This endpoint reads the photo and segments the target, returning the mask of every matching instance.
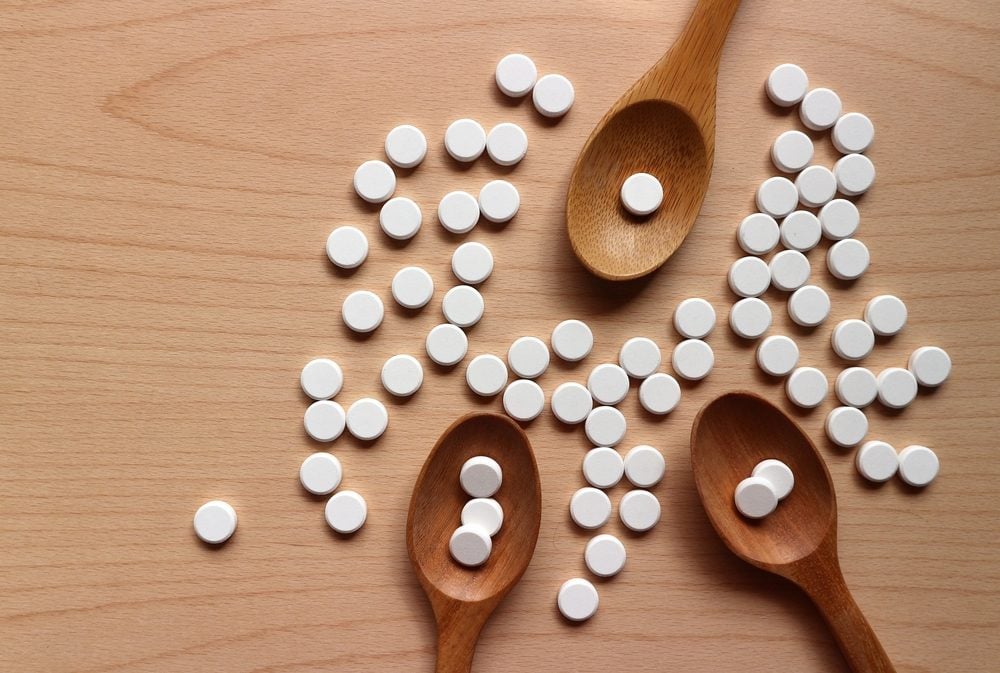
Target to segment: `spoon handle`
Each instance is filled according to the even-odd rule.
[[[478,609],[468,604],[458,603],[444,614],[439,614],[437,630],[438,631],[436,673],[470,673],[479,635],[493,607]]]

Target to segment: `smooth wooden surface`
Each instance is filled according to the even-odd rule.
[[[761,85],[774,64],[794,61],[876,122],[877,185],[861,201],[863,238],[873,253],[872,270],[855,285],[833,283],[821,266],[825,245],[810,255],[833,299],[833,320],[811,334],[789,326],[779,293],[766,295],[777,315],[775,330],[798,338],[804,361],[833,375],[840,366],[827,344],[833,321],[859,315],[868,297],[897,292],[910,306],[910,323],[900,336],[880,342],[868,365],[901,365],[914,347],[939,343],[955,358],[953,379],[900,414],[872,408],[872,435],[898,446],[925,442],[942,457],[941,476],[926,492],[914,493],[897,480],[872,488],[855,476],[851,455],[822,440],[822,418],[832,405],[792,414],[818,443],[838,491],[840,556],[845,578],[899,671],[987,673],[1000,657],[1000,463],[998,457],[1000,266],[997,106],[1000,101],[1000,5],[972,0],[745,2],[736,16],[719,67],[716,167],[699,222],[677,254],[646,282],[609,286],[578,265],[564,236],[563,207],[568,176],[579,148],[598,119],[677,37],[692,1],[427,4],[311,1],[7,2],[0,15],[0,667],[4,672],[261,673],[432,671],[435,646],[433,616],[408,563],[403,525],[414,479],[440,432],[465,411],[500,409],[468,392],[462,374],[428,366],[425,387],[408,402],[390,401],[377,384],[380,363],[398,351],[423,356],[421,338],[436,321],[454,244],[431,219],[439,196],[507,174],[521,189],[522,211],[506,228],[480,227],[468,237],[493,247],[497,270],[484,286],[487,316],[472,332],[471,354],[503,353],[516,336],[547,334],[561,318],[585,318],[597,332],[595,353],[577,368],[556,363],[540,381],[547,392],[615,356],[623,340],[643,333],[671,349],[670,310],[685,297],[703,295],[727,315],[726,269],[738,253],[734,233],[770,168],[769,142],[798,121],[766,104]],[[560,582],[585,572],[582,555],[588,535],[569,524],[567,507],[586,447],[581,431],[562,428],[548,412],[527,428],[539,462],[544,506],[538,549],[528,571],[482,632],[475,671],[745,671],[765,664],[800,673],[848,670],[819,615],[799,590],[734,558],[715,535],[697,500],[687,457],[691,421],[702,404],[726,390],[750,387],[791,412],[780,385],[756,371],[751,350],[722,324],[710,338],[719,365],[666,419],[643,416],[633,393],[622,406],[632,422],[623,447],[652,442],[667,454],[662,523],[647,536],[622,534],[630,557],[622,575],[599,583],[602,604],[595,619],[577,628],[560,621],[554,603]],[[345,367],[344,403],[370,393],[387,402],[392,418],[388,433],[373,446],[338,440],[346,486],[370,501],[369,522],[352,540],[339,539],[325,527],[322,507],[297,484],[298,465],[316,446],[303,435],[299,369],[316,354],[335,358]],[[390,245],[376,230],[376,214],[353,196],[349,179],[358,162],[379,156],[385,132],[399,122],[425,129],[433,149],[426,164],[401,179],[400,190],[424,206],[428,228],[407,246]],[[434,303],[414,318],[392,308],[375,336],[355,340],[340,327],[339,303],[349,290],[372,287],[387,296],[391,274],[405,263],[424,263],[440,285]],[[491,80],[495,62],[514,49],[532,54],[543,72],[563,72],[576,84],[577,104],[555,125],[500,96]],[[511,171],[480,162],[464,171],[445,160],[440,137],[451,119],[523,123],[532,141],[526,161]],[[374,243],[370,260],[352,276],[332,272],[322,249],[328,232],[345,221],[364,227]],[[221,550],[198,545],[190,526],[195,508],[210,498],[228,499],[240,513],[239,530]],[[818,157],[833,158],[824,139]]]

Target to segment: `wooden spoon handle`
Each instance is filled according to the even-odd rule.
[[[470,673],[479,635],[493,607],[482,610],[466,604],[458,603],[444,614],[439,616],[436,668],[436,673]]]

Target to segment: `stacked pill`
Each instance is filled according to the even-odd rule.
[[[790,494],[794,486],[794,474],[787,464],[777,459],[767,459],[758,463],[753,469],[750,476],[742,480],[735,488],[734,501],[737,509],[744,516],[751,519],[760,519],[766,517],[775,511],[779,502]]]
[[[476,567],[485,563],[489,558],[492,551],[492,537],[498,533],[503,523],[503,509],[493,497],[502,485],[502,469],[497,461],[487,456],[473,456],[463,464],[459,476],[461,487],[470,498],[463,507],[461,514],[461,523],[452,534],[449,543],[450,554],[456,562],[466,567]]]

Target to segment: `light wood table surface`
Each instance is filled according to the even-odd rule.
[[[998,214],[1000,210],[1000,4],[968,0],[744,2],[721,60],[715,174],[697,226],[674,258],[647,281],[611,286],[589,276],[571,255],[563,230],[563,198],[575,154],[604,110],[677,37],[693,1],[423,3],[313,0],[13,1],[0,5],[0,669],[7,673],[431,671],[434,655],[433,619],[405,557],[404,521],[412,483],[434,439],[459,413],[501,407],[468,392],[462,371],[428,366],[422,337],[437,322],[454,244],[434,219],[439,196],[504,175],[522,194],[521,213],[506,227],[480,226],[466,238],[492,246],[497,270],[484,287],[487,317],[471,331],[470,355],[504,352],[514,337],[547,334],[563,318],[585,318],[597,333],[596,350],[580,367],[555,362],[540,382],[547,391],[612,358],[626,337],[645,334],[672,349],[671,309],[684,297],[703,296],[715,303],[721,322],[710,338],[718,366],[703,384],[687,385],[678,411],[660,421],[640,412],[634,392],[622,406],[632,423],[623,447],[650,442],[666,452],[669,476],[657,488],[664,519],[648,536],[623,535],[630,555],[625,573],[599,585],[602,607],[594,620],[576,628],[560,620],[554,606],[558,584],[582,573],[585,535],[567,520],[567,499],[582,483],[583,431],[560,426],[548,412],[527,427],[540,463],[545,509],[536,554],[525,576],[482,634],[475,671],[843,671],[847,668],[816,612],[795,589],[738,561],[717,540],[695,496],[687,452],[692,417],[707,400],[729,389],[748,388],[780,403],[815,437],[834,476],[840,507],[840,550],[845,577],[900,672],[995,672],[1000,655],[1000,459],[996,443],[1000,406]],[[876,123],[877,184],[861,201],[861,236],[873,253],[872,269],[857,283],[833,283],[824,268],[825,243],[811,254],[815,279],[833,295],[832,320],[812,333],[788,325],[782,294],[768,293],[777,332],[799,339],[803,364],[819,365],[832,379],[841,366],[829,349],[830,328],[879,293],[896,293],[908,303],[911,321],[900,336],[880,341],[868,366],[903,365],[914,347],[938,343],[954,356],[954,378],[900,414],[871,407],[871,435],[899,446],[926,443],[942,458],[941,478],[922,493],[897,480],[872,488],[855,475],[852,452],[834,449],[820,431],[832,399],[810,414],[791,410],[780,385],[755,369],[752,347],[729,332],[726,270],[737,254],[734,227],[752,209],[754,189],[771,171],[770,140],[799,121],[765,102],[761,84],[772,66],[794,61]],[[386,436],[369,448],[343,437],[331,447],[346,465],[344,486],[362,491],[371,506],[368,525],[350,540],[333,536],[323,521],[323,500],[305,496],[296,479],[300,460],[321,447],[304,437],[298,370],[314,356],[330,356],[345,366],[344,404],[369,394],[387,402],[392,420]],[[432,147],[427,162],[400,180],[398,193],[414,197],[424,208],[425,228],[409,245],[390,244],[349,186],[355,166],[380,155],[384,134],[399,122],[424,128]],[[439,287],[433,304],[413,317],[392,306],[375,336],[359,340],[341,326],[340,301],[350,289],[372,288],[389,300],[388,280],[404,264],[426,265]],[[463,170],[444,158],[442,130],[459,116],[521,123],[532,145],[522,165],[503,171],[484,159]],[[492,81],[494,63],[511,50],[531,54],[542,72],[565,73],[576,85],[577,104],[555,124],[499,94]],[[190,529],[194,509],[212,497],[231,501],[241,517],[236,536],[221,549],[200,545]],[[409,402],[391,400],[377,382],[381,362],[399,352],[413,353],[426,365],[425,387]],[[372,255],[356,273],[336,273],[323,254],[326,235],[343,222],[368,231]],[[817,156],[834,156],[824,136]]]

